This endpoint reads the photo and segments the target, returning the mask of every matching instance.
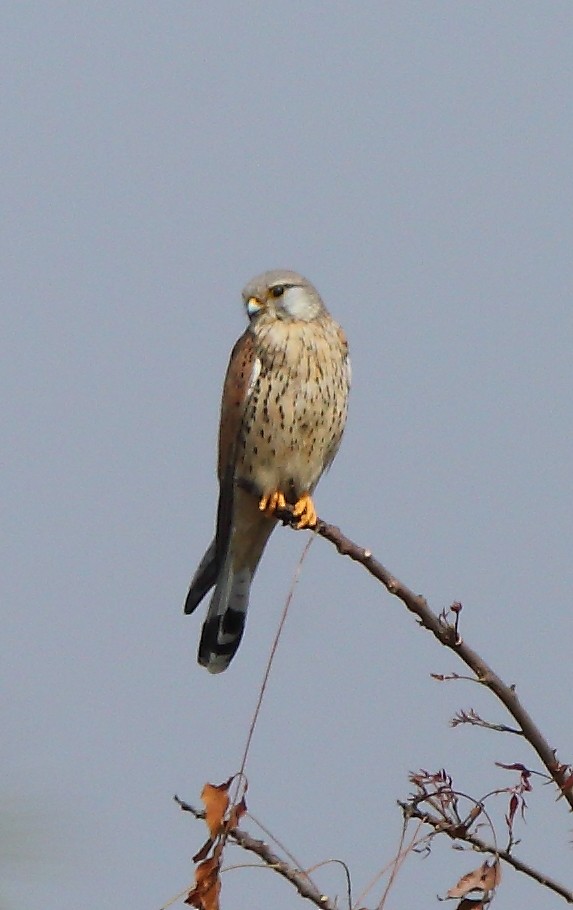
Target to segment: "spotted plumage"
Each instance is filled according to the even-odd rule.
[[[223,389],[219,437],[218,474],[220,489],[215,537],[194,575],[185,604],[185,613],[191,613],[211,587],[215,587],[201,635],[198,661],[214,674],[225,670],[237,650],[243,632],[251,582],[267,541],[276,524],[275,512],[287,504],[293,507],[299,529],[316,526],[316,513],[311,496],[323,472],[329,467],[339,447],[346,420],[350,373],[346,339],[342,330],[330,316],[315,288],[303,277],[291,271],[279,270],[264,273],[251,281],[242,292],[250,324],[233,349]]]

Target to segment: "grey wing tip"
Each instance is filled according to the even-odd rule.
[[[209,587],[198,589],[197,586],[191,586],[184,602],[183,613],[187,615],[191,614],[199,604],[209,589]]]
[[[193,612],[210,589],[216,584],[218,573],[218,564],[216,556],[216,545],[214,540],[207,550],[190,584],[189,590],[185,600],[183,611],[186,616]]]

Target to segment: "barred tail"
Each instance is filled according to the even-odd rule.
[[[227,668],[238,648],[243,634],[253,573],[247,566],[235,572],[229,558],[222,569],[203,625],[198,653],[198,662],[212,673],[221,673]]]

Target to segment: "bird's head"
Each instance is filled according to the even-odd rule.
[[[318,293],[312,284],[302,276],[294,272],[286,270],[272,270],[255,277],[245,287],[242,294],[249,319],[253,321],[264,315],[282,320],[299,321],[311,321],[325,312],[325,307]]]

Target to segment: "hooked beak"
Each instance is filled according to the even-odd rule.
[[[261,309],[263,305],[261,301],[257,298],[253,296],[248,299],[246,307],[247,311],[249,317],[254,317]]]

